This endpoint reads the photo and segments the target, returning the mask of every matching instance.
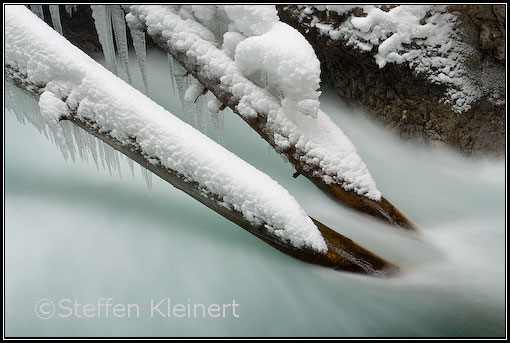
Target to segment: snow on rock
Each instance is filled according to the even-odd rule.
[[[92,122],[120,142],[127,144],[134,138],[146,157],[177,172],[190,181],[200,185],[202,193],[214,195],[223,205],[238,211],[255,226],[264,224],[268,231],[297,248],[310,248],[322,253],[328,251],[324,239],[317,228],[292,196],[282,187],[269,177],[179,119],[108,71],[61,36],[23,6],[7,5],[5,9],[5,68],[19,72],[18,76],[42,87],[49,87],[42,93],[40,102],[44,120],[48,119],[47,124],[54,125],[56,116],[65,113],[64,104],[80,119]],[[107,161],[116,164],[118,160],[106,147],[101,153],[108,156]],[[72,125],[64,120],[56,125]],[[88,140],[78,137],[79,142],[86,144]]]
[[[296,147],[296,154],[309,170],[313,170],[313,175],[321,178],[327,183],[339,184],[345,189],[377,201],[382,198],[366,166],[357,153],[355,148],[347,137],[328,117],[324,112],[318,110],[316,121],[310,116],[289,116],[283,108],[293,106],[309,113],[318,109],[318,103],[313,99],[304,97],[303,102],[297,104],[291,100],[287,105],[266,88],[258,86],[256,81],[246,75],[228,53],[224,51],[215,39],[216,35],[209,29],[192,18],[193,14],[189,12],[183,17],[183,10],[176,6],[154,5],[130,5],[127,10],[146,24],[149,35],[160,35],[175,53],[182,53],[195,59],[195,63],[199,66],[205,78],[211,80],[219,80],[219,85],[237,101],[236,111],[244,118],[251,119],[261,115],[266,117],[266,131],[271,135],[277,150],[284,152],[291,147]],[[302,80],[313,80],[318,84],[318,80],[304,72],[297,72],[295,76]],[[295,33],[276,23],[266,33],[270,35],[272,29],[285,31],[290,36]],[[255,39],[256,43],[259,36],[252,36],[239,43],[239,46],[249,39]],[[260,46],[268,46],[272,43],[261,42]],[[306,51],[304,55],[310,57],[313,52],[310,47],[310,55]],[[296,35],[290,40],[297,41]],[[280,60],[281,64],[286,64],[285,60]],[[278,65],[282,70],[287,67]],[[274,57],[273,64],[279,58]],[[299,83],[292,86],[299,88]],[[297,95],[288,90],[292,96]],[[308,67],[310,71],[316,67]],[[288,50],[293,51],[291,45]],[[315,91],[315,85],[311,89]],[[304,48],[299,53],[303,53]],[[255,62],[260,65],[260,61]]]
[[[416,74],[424,74],[433,83],[447,85],[447,90],[443,102],[452,104],[452,109],[458,113],[468,110],[473,102],[479,99],[483,93],[475,85],[464,63],[467,57],[475,51],[462,41],[455,29],[457,22],[456,14],[447,11],[447,6],[429,5],[401,5],[383,10],[380,6],[370,5],[359,6],[343,5],[320,5],[313,7],[320,11],[333,11],[343,15],[348,14],[348,19],[338,26],[333,23],[324,23],[313,15],[309,26],[314,26],[319,29],[322,34],[327,35],[333,40],[342,39],[349,45],[363,51],[373,51],[375,60],[381,69],[388,63],[407,64]],[[300,5],[300,9],[304,15],[313,13],[310,6]],[[365,16],[355,16],[351,11],[356,7],[362,8]]]

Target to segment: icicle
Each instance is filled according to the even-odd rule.
[[[145,34],[142,23],[133,15],[129,12],[126,16],[126,20],[128,24],[131,34],[139,68],[141,72],[143,81],[147,95],[149,95],[148,82],[147,76],[146,55],[146,47]]]
[[[88,147],[93,159],[96,166],[96,169],[99,170],[99,164],[97,151],[96,147],[97,145],[96,141],[96,137],[90,134],[85,134],[85,136],[87,140],[88,141],[87,146]]]
[[[176,80],[177,89],[182,108],[182,112],[187,121],[188,119],[188,113],[187,108],[188,110],[188,104],[184,99],[184,95],[186,91],[187,88],[186,83],[186,79],[182,75],[176,74],[175,80]]]
[[[216,137],[217,135],[217,141],[220,145],[224,145],[224,114],[222,111],[218,111],[220,112],[213,113],[212,117],[214,128],[215,126]]]
[[[198,82],[193,82],[187,89],[184,96],[185,101],[189,102],[190,103],[194,103],[202,94],[204,90],[204,87],[197,81]]]
[[[150,194],[152,191],[152,173],[145,168],[141,166],[141,171],[146,184],[147,188],[149,191]]]
[[[267,152],[268,156],[277,156],[277,154],[272,146],[268,145],[267,148]]]
[[[28,121],[39,131],[44,133],[47,137],[53,141],[66,161],[70,159],[75,162],[78,156],[84,161],[90,162],[89,152],[94,162],[95,166],[99,170],[100,160],[103,168],[108,170],[110,176],[113,176],[113,171],[116,169],[122,179],[120,159],[126,157],[120,154],[109,145],[85,131],[70,121],[49,121],[41,114],[39,104],[36,100],[21,90],[14,84],[9,81],[5,81],[5,98],[7,110],[14,113],[19,121],[23,123]],[[141,167],[142,176],[150,193],[152,193],[153,189],[152,173],[145,168]],[[133,160],[126,158],[133,178],[135,177]]]
[[[199,130],[199,131],[204,132],[204,128],[205,126],[201,117],[202,113],[202,109],[203,103],[200,98],[204,91],[204,87],[195,79],[190,78],[189,82],[190,84],[186,91],[184,96],[185,104],[188,108],[188,112],[193,126]]]
[[[73,16],[73,12],[77,11],[77,9],[78,5],[65,5],[65,9],[67,13],[70,16],[68,17],[72,17]]]
[[[56,131],[52,131],[53,140],[56,144],[57,148],[61,153],[64,159],[64,160],[68,161],[69,157],[69,150],[67,146],[67,144],[63,138],[61,131],[60,133]]]
[[[59,136],[55,136],[55,139],[60,145],[61,150],[64,154],[64,151],[70,155],[72,161],[76,163],[76,156],[75,145],[72,132],[72,127],[70,127],[74,125],[66,121],[63,121],[57,124],[60,126],[60,130],[55,132]]]
[[[5,86],[5,107],[10,111],[15,114],[18,121],[23,124],[26,124],[26,119],[22,111],[18,110],[16,106],[19,106],[20,101],[18,100],[19,96],[18,97],[19,89],[11,82],[6,79]]]
[[[62,35],[63,35],[63,33],[60,16],[59,5],[49,5],[49,9],[53,26],[54,30],[55,30]]]
[[[113,154],[112,149],[107,143],[103,144],[104,158],[110,176],[112,176],[113,162]]]
[[[15,114],[17,120],[23,124],[27,122],[31,123],[38,131],[48,137],[48,130],[46,122],[39,112],[39,106],[37,101],[26,93],[9,81],[5,81],[5,96],[6,108]]]
[[[105,169],[107,168],[105,155],[104,148],[105,143],[101,140],[98,140],[98,143],[97,148],[98,146],[99,160],[100,160],[103,167],[103,169]]]
[[[187,116],[187,120],[195,129],[197,126],[197,121],[196,108],[192,102],[191,101],[187,101],[186,96],[186,92],[191,89],[192,84],[192,80],[190,76],[188,75],[185,79],[185,81],[186,91],[184,95],[184,99],[185,103],[184,102],[183,107]]]
[[[43,9],[42,5],[30,5],[30,10],[35,14],[41,19],[44,20],[44,16]]]
[[[170,73],[170,79],[171,87],[173,95],[177,94],[176,93],[175,86],[174,84],[175,80],[173,68],[174,61],[172,55],[168,53],[167,54],[168,62]]]
[[[133,179],[134,179],[135,176],[134,171],[134,163],[132,159],[128,158],[127,161],[130,168]]]
[[[121,154],[116,150],[112,148],[112,152],[114,167],[117,171],[119,175],[119,176],[122,180],[122,176],[120,162],[120,158]]]
[[[117,75],[116,61],[115,54],[113,39],[113,35],[112,28],[110,7],[107,5],[91,5],[92,13],[94,20],[96,30],[102,47],[106,62],[107,68],[115,74]]]
[[[70,159],[75,162],[78,155],[83,161],[90,162],[89,152],[98,170],[99,170],[99,159],[103,168],[108,170],[109,174],[113,177],[113,170],[116,169],[122,179],[122,171],[120,159],[126,157],[120,154],[109,145],[85,131],[70,121],[50,121],[41,114],[39,104],[34,98],[23,91],[10,81],[6,79],[5,86],[5,102],[6,110],[11,111],[22,124],[29,122],[40,132],[44,133],[46,137],[52,141],[57,147],[66,161]],[[144,168],[142,168],[142,174],[149,190],[153,190],[152,181],[152,174]],[[132,160],[127,158],[131,173],[134,179],[134,164]]]
[[[83,132],[80,128],[75,125],[72,125],[72,133],[74,137],[76,144],[79,156],[80,156],[81,160],[88,162],[88,156],[86,148],[87,148],[87,142],[86,142],[84,137]]]
[[[126,33],[125,18],[125,14],[123,9],[118,5],[110,5],[111,12],[116,44],[119,54],[122,65],[127,75],[128,81],[130,85],[132,83],[132,79],[129,64],[128,46]]]
[[[208,101],[207,106],[212,116],[212,120],[217,140],[220,145],[224,145],[224,114],[220,109],[222,104],[215,98]]]
[[[197,101],[195,105],[196,106],[197,124],[197,129],[203,133],[206,134],[206,127],[207,129],[205,114],[204,116],[205,110],[205,96],[201,96]]]

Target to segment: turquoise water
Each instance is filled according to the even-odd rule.
[[[284,255],[154,176],[152,194],[147,191],[139,168],[133,180],[126,161],[122,160],[122,178],[97,169],[93,163],[65,161],[54,145],[30,125],[21,125],[10,111],[5,113],[5,328],[6,336],[392,336],[503,336],[505,331],[505,165],[503,160],[465,159],[455,153],[435,148],[405,144],[367,119],[362,111],[346,105],[326,89],[321,98],[321,106],[353,141],[383,194],[414,222],[422,233],[419,237],[400,232],[334,203],[303,177],[292,178],[293,168],[272,151],[246,124],[230,111],[225,112],[225,147],[266,173],[288,189],[310,215],[403,268],[403,275],[390,279],[379,279],[335,271],[307,264]],[[87,318],[74,316],[40,319],[34,311],[39,299],[76,301],[81,304],[97,304],[99,298],[113,298],[113,304],[138,304],[140,316]],[[168,298],[174,303],[211,305],[238,302],[237,317],[227,314],[225,318],[166,318],[150,315],[151,300],[158,302]],[[151,97],[174,113],[180,114],[178,98],[170,91],[166,55],[153,51],[148,54]],[[135,63],[133,58],[132,67],[137,89],[143,89]],[[208,119],[208,134],[213,137],[212,124]]]

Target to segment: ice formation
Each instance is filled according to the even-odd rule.
[[[328,184],[339,184],[346,190],[350,190],[376,201],[382,198],[366,166],[361,159],[350,141],[325,113],[319,110],[312,98],[299,105],[311,112],[317,109],[317,119],[306,115],[290,116],[284,110],[285,102],[268,89],[259,86],[253,78],[247,78],[246,70],[242,70],[233,58],[222,47],[215,37],[225,37],[225,32],[214,33],[196,18],[192,10],[185,7],[161,5],[132,5],[126,7],[130,14],[137,17],[145,24],[150,35],[159,35],[165,40],[172,51],[191,57],[205,80],[218,80],[218,85],[237,102],[235,110],[248,121],[260,115],[266,120],[265,130],[270,134],[278,151],[289,151],[292,147],[296,148],[296,154],[305,168]],[[249,25],[243,26],[243,33],[252,30],[262,30],[256,19]],[[308,47],[303,51],[287,47],[296,55],[310,56]],[[288,34],[290,43],[299,39],[293,31],[282,29]],[[257,40],[259,36],[251,36],[244,39],[237,45],[235,50],[249,39]],[[307,73],[305,68],[301,68],[289,78],[298,77],[300,72]],[[281,29],[281,25],[274,23],[268,31]],[[286,53],[282,53],[279,61],[284,65]],[[236,28],[231,21],[227,26],[229,31]],[[281,85],[290,84],[289,80],[279,80]],[[176,78],[178,89],[183,88],[178,79]],[[305,45],[305,39],[301,35],[302,44],[297,46]],[[276,63],[270,64],[275,68],[279,68]],[[277,49],[274,53],[280,53],[283,49]],[[225,25],[218,25],[216,20],[216,27],[225,27]],[[249,20],[249,16],[243,16],[244,20]],[[279,70],[270,70],[276,74]],[[218,21],[225,17],[217,17]]]
[[[205,134],[206,130],[206,125],[204,112],[205,110],[205,106],[203,96],[201,96],[204,92],[204,87],[178,63],[174,63],[173,59],[170,54],[168,56],[170,73],[172,74],[170,82],[171,82],[173,87],[174,80],[176,85],[175,87],[177,91],[182,108],[182,113],[186,122]]]
[[[193,76],[189,75],[184,79],[185,85],[185,89],[184,96],[181,96],[184,101],[183,106],[183,110],[186,117],[187,117],[188,123],[202,132],[205,133],[206,127],[205,128],[204,103],[203,96],[205,92],[205,89]],[[182,89],[184,88],[180,88],[179,93]]]
[[[128,24],[133,42],[133,44],[137,58],[137,62],[140,70],[147,95],[149,94],[148,81],[147,75],[146,56],[146,46],[145,33],[143,29],[142,25],[138,19],[132,15],[128,13],[125,18]]]
[[[49,9],[53,27],[56,31],[62,35],[63,35],[62,27],[61,22],[60,16],[59,5],[49,5]]]
[[[117,70],[115,52],[113,38],[112,25],[111,10],[109,5],[91,5],[92,13],[97,33],[98,33],[99,40],[102,47],[106,62],[107,68],[115,74],[117,74]]]
[[[67,13],[70,16],[68,17],[72,17],[74,12],[76,12],[78,7],[78,5],[65,5],[65,9]]]
[[[152,173],[145,168],[141,166],[140,167],[143,178],[150,193],[151,193],[153,188],[152,181]]]
[[[5,10],[5,67],[11,77],[23,80],[41,94],[39,119],[52,130],[73,124],[60,118],[69,113],[77,119],[92,123],[121,144],[132,144],[134,140],[149,162],[169,168],[188,180],[199,185],[202,194],[209,194],[221,204],[242,214],[245,219],[254,225],[264,225],[269,232],[296,248],[308,248],[326,254],[327,246],[319,230],[292,196],[282,187],[268,176],[242,160],[170,113],[97,63],[40,20],[24,6],[6,5]],[[111,156],[113,149],[105,145],[103,153],[106,160],[114,166],[118,164],[118,158]],[[79,144],[88,144],[82,138],[78,138]],[[63,130],[65,136],[69,131]]]
[[[113,26],[116,44],[117,48],[123,68],[126,73],[128,81],[131,85],[132,79],[129,64],[128,46],[127,39],[126,31],[125,14],[123,10],[120,5],[110,5]]]
[[[206,106],[205,96],[200,96],[197,100],[195,104],[195,108],[197,119],[197,124],[196,128],[201,132],[205,134],[206,134],[207,129],[206,124],[206,119],[205,114],[207,109]]]
[[[172,56],[170,55],[172,54],[167,53],[167,56],[170,74],[170,81],[172,92],[175,96],[175,77],[173,69],[174,61]]]
[[[207,107],[212,116],[212,120],[216,137],[218,143],[222,145],[224,144],[224,113],[220,110],[222,105],[216,98],[207,101]]]
[[[184,100],[191,103],[195,103],[198,99],[203,93],[205,88],[197,81],[193,83],[187,88],[187,89],[184,96]]]
[[[301,21],[308,15],[310,20],[309,25],[314,26],[323,34],[334,40],[340,39],[362,51],[373,52],[376,63],[381,69],[388,63],[407,64],[416,74],[424,74],[432,83],[443,84],[447,86],[444,102],[451,103],[453,110],[460,113],[469,109],[472,103],[479,99],[482,94],[470,77],[470,72],[463,66],[466,59],[474,50],[462,41],[455,29],[457,18],[455,14],[447,10],[447,6],[429,5],[401,5],[384,10],[374,5],[320,5],[316,6],[300,5]],[[326,16],[330,10],[349,17],[338,26],[334,21],[326,22],[320,20],[312,14],[312,7],[320,11],[326,11]],[[363,8],[364,16],[355,16],[351,11],[356,7]]]
[[[35,13],[40,19],[44,20],[44,16],[43,9],[42,5],[30,5],[30,8],[34,14]]]

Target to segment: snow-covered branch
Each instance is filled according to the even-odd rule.
[[[77,143],[81,155],[85,141],[72,135],[62,123],[70,122],[98,138],[231,221],[244,228],[285,253],[303,260],[339,269],[372,274],[385,274],[395,271],[396,267],[378,257],[308,216],[292,196],[273,180],[168,112],[141,93],[108,71],[58,34],[23,6],[7,5],[5,16],[5,75],[18,86],[39,100],[40,113],[31,118],[36,126],[44,125],[61,149]]]
[[[213,6],[134,5],[125,7],[128,21],[140,23],[156,43],[170,54],[221,102],[229,107],[244,120],[279,153],[292,163],[298,172],[308,178],[322,189],[348,206],[403,228],[414,229],[414,225],[380,194],[366,166],[357,153],[355,147],[344,134],[318,106],[319,63],[311,47],[297,31],[278,21],[275,9],[270,6]]]

